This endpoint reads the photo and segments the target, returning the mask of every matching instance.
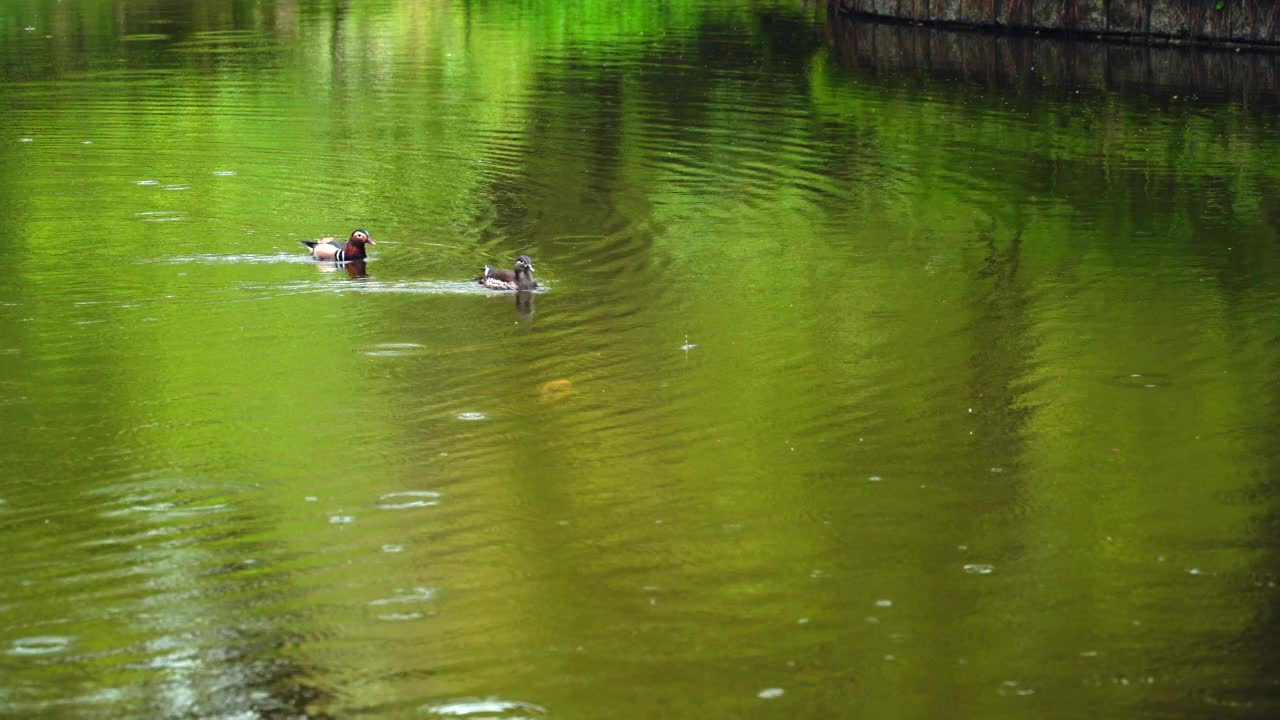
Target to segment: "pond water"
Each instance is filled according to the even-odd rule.
[[[1041,66],[1025,44],[936,33],[905,38],[912,52],[842,26],[820,6],[777,0],[646,2],[21,0],[0,6],[0,214],[8,268],[0,287],[0,714],[13,717],[890,718],[1271,718],[1280,714],[1280,441],[1280,131],[1272,94],[1114,79],[1071,77]],[[363,269],[313,263],[299,241],[362,228],[378,242]],[[469,284],[485,263],[508,267],[520,252],[531,255],[542,289],[519,297]],[[1188,59],[1144,50],[1142,68]]]

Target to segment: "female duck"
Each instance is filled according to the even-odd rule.
[[[302,244],[309,248],[312,257],[318,260],[340,262],[366,259],[366,245],[377,245],[364,229],[356,229],[345,244],[340,246],[334,238],[330,237],[316,241],[302,240]]]
[[[476,282],[491,289],[500,290],[513,290],[528,291],[537,288],[537,283],[532,276],[534,268],[528,255],[521,255],[516,259],[513,271],[493,267],[486,265],[484,273],[481,277],[476,278]]]

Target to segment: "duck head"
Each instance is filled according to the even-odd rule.
[[[528,255],[520,255],[515,262],[514,270],[517,275],[530,275],[534,270],[531,260]]]
[[[366,257],[366,245],[376,245],[376,243],[364,229],[357,229],[352,233],[347,242],[346,253],[350,259],[361,259]]]

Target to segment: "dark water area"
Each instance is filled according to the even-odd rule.
[[[1271,718],[1279,715],[1280,331],[1280,170],[1272,60],[849,24],[812,4],[702,0],[687,3],[125,2],[21,0],[0,6],[0,250],[8,260],[0,294],[0,715],[7,717],[298,717],[597,718],[812,717]],[[298,241],[362,229],[378,240],[362,268],[313,262]],[[519,297],[469,283],[486,263],[505,266],[528,253],[542,288]]]

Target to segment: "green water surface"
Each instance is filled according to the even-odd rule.
[[[397,0],[18,0],[0,5],[0,431],[0,716],[28,718],[464,717],[469,718],[1270,718],[1279,714],[1280,441],[1280,135],[1274,109],[1198,87],[1080,85],[1039,74],[1034,82],[849,62],[822,7],[783,0],[472,2]],[[363,229],[378,241],[363,269],[314,263],[298,241]],[[470,284],[485,263],[509,267],[518,253],[531,255],[542,289],[524,297]]]

